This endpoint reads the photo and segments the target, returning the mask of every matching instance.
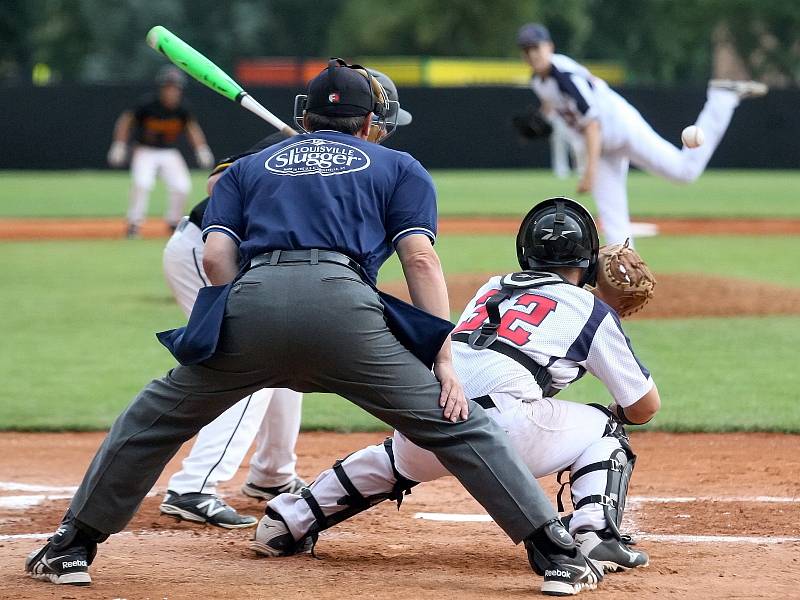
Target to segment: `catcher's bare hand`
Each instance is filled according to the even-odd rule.
[[[468,404],[462,386],[450,361],[444,361],[442,362],[435,362],[433,370],[435,375],[440,382],[441,386],[441,391],[439,403],[443,410],[443,416],[447,419],[456,423],[459,419],[464,420],[468,417]]]

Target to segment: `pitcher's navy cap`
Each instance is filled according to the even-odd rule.
[[[537,45],[542,42],[547,42],[552,41],[548,30],[544,25],[537,23],[529,23],[524,25],[519,29],[517,37],[517,43],[521,48],[525,48]]]

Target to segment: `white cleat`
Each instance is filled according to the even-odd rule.
[[[753,81],[739,80],[713,79],[709,81],[709,88],[727,90],[736,93],[740,99],[751,98],[763,96],[768,92],[768,86],[764,83]]]

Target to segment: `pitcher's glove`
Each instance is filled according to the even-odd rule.
[[[512,123],[520,135],[529,139],[548,138],[551,134],[553,129],[549,121],[534,107],[531,105],[527,107],[526,112],[515,115],[512,119]]]
[[[598,264],[597,286],[591,290],[593,294],[613,308],[622,319],[639,311],[653,298],[656,279],[642,258],[634,249],[629,247],[629,239],[623,244],[604,245],[599,249]]]

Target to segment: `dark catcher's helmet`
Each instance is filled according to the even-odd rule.
[[[523,270],[545,270],[550,267],[578,267],[586,270],[579,283],[579,287],[596,284],[599,243],[597,228],[591,214],[578,202],[562,197],[558,197],[545,200],[534,206],[522,221],[516,240],[518,262]]]

